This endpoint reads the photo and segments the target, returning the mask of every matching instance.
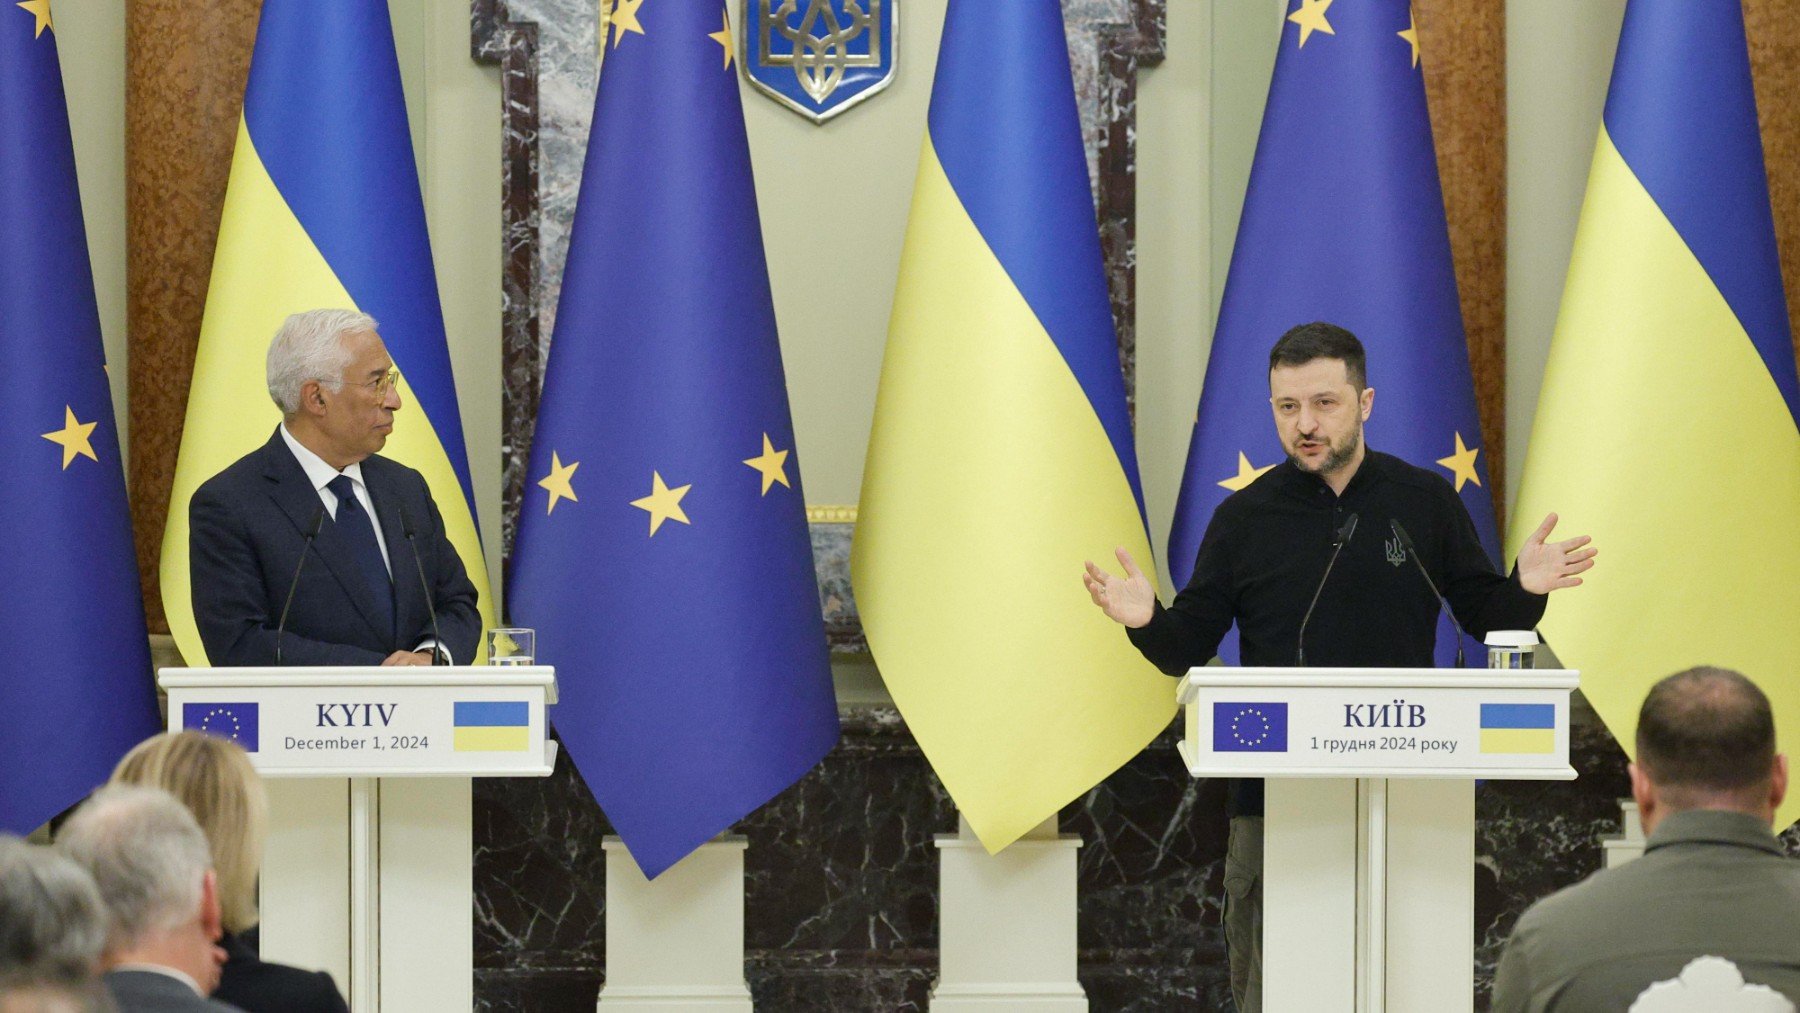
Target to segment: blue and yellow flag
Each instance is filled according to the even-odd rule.
[[[1628,753],[1633,753],[1636,715],[1649,686],[1666,674],[1701,663],[1742,669],[1770,695],[1780,729],[1800,729],[1800,643],[1791,625],[1800,608],[1800,428],[1800,393],[1778,258],[1742,14],[1738,0],[1630,0],[1625,20],[1525,466],[1511,542],[1523,542],[1532,518],[1556,508],[1572,529],[1590,533],[1606,552],[1580,592],[1560,601],[1540,625],[1561,661],[1583,672],[1582,690]],[[1783,826],[1800,814],[1793,793],[1778,817]]]
[[[1001,850],[1122,765],[1166,726],[1174,711],[1173,684],[1142,659],[1117,625],[1092,606],[1079,578],[1083,559],[1106,559],[1122,544],[1151,569],[1134,451],[1059,3],[1054,0],[952,0],[947,15],[866,462],[852,562],[855,597],[875,660],[908,726],[962,813],[988,849]]]
[[[648,0],[616,9],[602,71],[509,581],[511,618],[537,629],[539,658],[558,667],[561,689],[553,723],[585,780],[643,872],[652,878],[802,777],[835,745],[839,725],[729,27],[722,0]]]
[[[1275,341],[1294,325],[1321,319],[1357,334],[1368,352],[1368,383],[1378,394],[1365,434],[1367,445],[1436,471],[1454,484],[1490,557],[1498,559],[1498,539],[1427,106],[1417,30],[1408,0],[1293,0],[1286,20],[1211,351],[1169,545],[1169,566],[1178,585],[1189,581],[1204,531],[1218,503],[1284,459],[1269,405],[1268,354]],[[1454,659],[1454,634],[1446,622],[1440,627],[1439,662]],[[1234,633],[1219,653],[1230,662],[1236,658]],[[1360,537],[1387,538],[1366,525]]]
[[[189,565],[188,504],[199,484],[268,440],[281,415],[267,395],[265,365],[268,343],[288,314],[323,307],[352,308],[372,315],[401,376],[400,395],[405,407],[382,454],[422,473],[478,595],[485,625],[491,625],[493,605],[476,524],[471,481],[388,9],[383,0],[264,0],[210,282],[161,556],[161,587],[171,630],[185,659],[194,666],[207,663],[192,611]]]
[[[0,612],[14,645],[14,662],[0,678],[0,831],[26,834],[103,782],[125,751],[159,727],[117,432],[114,420],[49,0],[0,5],[0,264],[0,367],[9,394],[0,404],[0,438],[10,473],[0,492]]]

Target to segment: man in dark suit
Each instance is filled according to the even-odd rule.
[[[100,789],[61,828],[55,846],[92,874],[108,918],[103,964],[105,986],[123,1013],[224,1013],[238,1008],[206,998],[216,986],[225,956],[217,944],[222,928],[216,878],[208,842],[191,813],[170,794],[155,788],[115,785]]]
[[[1770,702],[1760,689],[1737,671],[1698,667],[1669,677],[1653,687],[1640,712],[1636,733],[1636,761],[1628,769],[1647,840],[1643,857],[1593,876],[1530,907],[1517,922],[1498,965],[1492,1009],[1499,1011],[1625,1010],[1653,984],[1683,979],[1658,990],[1693,991],[1683,969],[1702,956],[1732,961],[1743,984],[1726,983],[1729,990],[1772,991],[1800,1001],[1800,864],[1787,857],[1770,824],[1786,793],[1789,772],[1786,757],[1778,752]],[[1779,997],[1767,996],[1738,1007],[1717,995],[1692,997],[1686,1008],[1784,1009]]]
[[[326,309],[291,315],[270,344],[267,370],[269,391],[285,418],[268,442],[204,483],[190,500],[190,562],[194,613],[209,660],[218,666],[467,664],[474,660],[481,629],[476,594],[420,473],[379,456],[401,407],[395,369],[371,317],[353,311]],[[295,571],[301,572],[284,629],[276,635]],[[436,631],[432,625],[426,594],[436,609]]]

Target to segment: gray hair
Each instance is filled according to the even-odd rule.
[[[189,810],[165,790],[112,784],[99,790],[75,812],[58,834],[55,846],[91,872],[110,918],[107,947],[110,952],[130,948],[151,934],[173,928],[194,917],[202,902],[204,877],[213,867],[208,841]]]
[[[266,363],[266,381],[270,395],[285,417],[300,411],[301,388],[309,379],[340,383],[343,371],[350,363],[350,355],[342,340],[345,334],[377,330],[377,321],[367,314],[347,309],[325,308],[296,313],[286,319],[270,343]]]
[[[62,982],[82,982],[92,977],[107,940],[107,915],[93,878],[78,863],[50,848],[34,845],[9,835],[0,835],[0,976]]]

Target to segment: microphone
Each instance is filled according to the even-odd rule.
[[[416,568],[424,595],[433,633],[434,646],[432,665],[442,664],[443,653],[441,649],[443,642],[440,633],[431,589],[422,566],[421,558],[416,545],[416,532],[408,512],[402,507],[400,513],[404,535],[412,551]]]
[[[1409,536],[1399,522],[1391,519],[1390,526],[1404,553],[1412,559],[1431,591],[1438,601],[1443,612],[1448,615],[1457,634],[1455,667],[1460,668],[1465,667],[1464,632],[1457,620],[1447,601],[1435,586],[1418,555]]]
[[[1359,520],[1359,515],[1352,512],[1334,534],[1332,555],[1310,602],[1297,634],[1296,667],[1304,667],[1304,633],[1325,585],[1339,555],[1352,536]]]
[[[302,552],[296,566],[278,623],[276,634],[275,657],[275,664],[278,668],[282,663],[282,636],[297,590],[298,583],[310,547],[320,530],[327,511],[322,500],[317,506],[311,523],[305,534]]]

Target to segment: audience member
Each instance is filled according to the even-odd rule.
[[[253,939],[259,917],[256,896],[267,817],[266,791],[247,754],[236,744],[215,736],[189,731],[155,736],[136,747],[118,765],[111,782],[162,788],[187,806],[209,841],[225,935],[219,941],[227,956],[214,997],[255,1013],[347,1013],[347,1006],[327,972],[314,972],[260,960]]]
[[[1706,954],[1735,962],[1746,983],[1764,985],[1800,1002],[1800,864],[1788,859],[1770,826],[1788,788],[1788,759],[1777,751],[1770,701],[1756,685],[1736,671],[1702,667],[1672,675],[1653,687],[1641,708],[1636,733],[1636,760],[1628,769],[1647,840],[1643,856],[1620,867],[1605,870],[1530,907],[1519,920],[1499,962],[1493,1004],[1495,1012],[1625,1010],[1650,984],[1675,979],[1689,962]]]
[[[216,985],[225,954],[216,944],[222,932],[217,882],[206,839],[190,813],[174,798],[159,789],[119,785],[102,788],[78,809],[58,833],[56,846],[91,873],[110,920],[103,958],[104,981],[115,1002],[126,1013],[217,1013],[238,1008],[206,998]]]
[[[93,878],[77,863],[50,848],[36,846],[9,835],[0,835],[0,973],[16,980],[46,980],[77,984],[96,979],[106,939],[107,916]]]

